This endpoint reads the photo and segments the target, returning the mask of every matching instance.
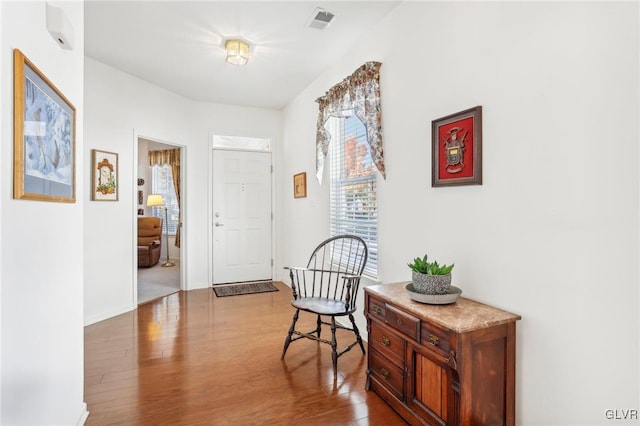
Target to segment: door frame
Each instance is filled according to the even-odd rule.
[[[208,221],[207,219],[208,227],[208,245],[207,249],[208,255],[208,273],[209,287],[213,287],[213,229],[215,220],[214,216],[213,201],[213,156],[215,150],[255,152],[267,152],[271,154],[271,249],[271,257],[273,260],[271,267],[271,274],[272,280],[276,280],[275,271],[275,265],[277,264],[275,244],[276,237],[275,218],[275,197],[276,193],[275,178],[275,168],[274,163],[275,159],[274,144],[274,137],[260,137],[271,141],[271,149],[263,151],[247,149],[221,148],[215,148],[213,145],[213,138],[219,133],[210,133],[209,138],[209,154],[208,181],[207,185],[208,191]]]
[[[187,211],[186,206],[186,172],[187,168],[186,153],[187,146],[155,137],[146,136],[134,130],[133,144],[133,174],[134,178],[131,183],[133,187],[132,196],[132,205],[136,207],[133,212],[132,222],[133,236],[132,243],[133,247],[132,251],[133,255],[133,274],[132,298],[134,307],[138,307],[138,274],[137,241],[138,235],[137,224],[138,188],[137,183],[139,156],[138,157],[139,143],[139,139],[143,139],[155,142],[173,146],[180,149],[181,172],[180,181],[180,188],[182,193],[180,199],[180,209],[183,225],[181,232],[181,245],[179,249],[180,255],[180,279],[179,288],[183,291],[188,290],[187,285],[186,257],[187,235],[186,228],[189,227],[184,225]]]

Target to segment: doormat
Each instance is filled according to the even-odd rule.
[[[238,295],[251,294],[258,293],[279,291],[277,287],[270,281],[266,281],[264,282],[245,283],[220,286],[214,286],[213,290],[217,297],[222,297]]]

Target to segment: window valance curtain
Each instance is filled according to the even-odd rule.
[[[167,150],[148,151],[149,164],[150,166],[161,165],[169,165],[173,166],[175,164],[179,166],[180,164],[180,149],[171,149]]]
[[[174,245],[180,248],[181,232],[181,213],[179,208],[180,204],[180,149],[171,149],[167,150],[148,151],[149,166],[161,165],[167,165],[171,166],[172,172],[172,178],[176,194],[176,198],[178,202],[178,223],[176,228],[176,232]]]
[[[319,112],[317,124],[316,145],[316,176],[321,184],[324,165],[331,136],[325,127],[330,117],[343,117],[343,110],[353,110],[355,114],[362,122],[366,129],[367,139],[372,159],[377,168],[384,178],[386,178],[383,154],[383,147],[379,71],[382,63],[371,61],[364,64],[348,77],[328,90],[325,95],[315,100],[319,105]]]

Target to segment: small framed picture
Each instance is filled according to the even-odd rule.
[[[482,106],[472,108],[443,117],[432,121],[432,187],[463,185],[482,185]]]
[[[307,185],[306,172],[302,172],[297,174],[293,178],[294,198],[303,198],[307,196]]]
[[[92,200],[97,201],[118,201],[118,155],[119,154],[95,149],[92,152]]]

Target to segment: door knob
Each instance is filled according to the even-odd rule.
[[[215,224],[216,227],[220,227],[225,225],[216,221]]]

